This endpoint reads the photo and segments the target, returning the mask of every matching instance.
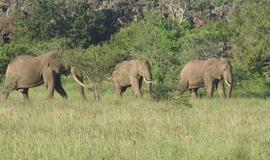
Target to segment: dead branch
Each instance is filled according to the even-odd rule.
[[[169,12],[169,18],[170,16],[173,21],[178,21],[180,23],[185,19],[184,16],[184,15],[186,11],[186,6],[185,2],[183,7],[181,3],[181,2],[177,0],[160,0],[159,3],[159,7],[158,7],[161,11],[163,7],[165,10],[165,12]]]

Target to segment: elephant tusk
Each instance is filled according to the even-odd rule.
[[[154,81],[147,81],[144,77],[143,80],[148,84],[150,84]]]
[[[231,85],[225,77],[225,81],[226,83],[230,88],[232,85],[232,83]]]
[[[91,87],[86,85],[79,80],[77,78],[73,73],[72,75],[74,80],[81,86],[87,88],[91,88]]]

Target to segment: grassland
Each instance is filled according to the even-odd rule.
[[[44,87],[36,88],[30,91],[31,101],[25,103],[19,93],[13,92],[8,100],[0,105],[0,159],[66,159],[98,159],[149,160],[172,160],[176,159],[183,160],[266,160],[270,159],[270,99],[258,99],[234,98],[227,100],[216,98],[212,99],[202,98],[190,100],[192,107],[188,107],[167,102],[156,102],[146,97],[137,100],[128,94],[123,100],[117,100],[110,90],[106,92],[101,103],[93,102],[90,91],[86,93],[88,97],[87,101],[82,100],[72,84],[65,87],[70,99],[64,101],[58,94],[52,101],[46,101],[46,91]]]

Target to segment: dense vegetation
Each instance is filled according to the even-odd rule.
[[[33,0],[29,6],[27,1],[21,2],[13,9],[12,16],[13,24],[16,29],[12,41],[8,44],[1,44],[0,53],[0,73],[3,74],[10,59],[19,54],[41,54],[51,49],[60,47],[66,49],[73,58],[67,58],[68,60],[77,58],[77,61],[67,63],[77,63],[81,62],[90,79],[100,73],[100,79],[111,72],[113,67],[118,61],[129,58],[146,59],[151,62],[155,84],[155,96],[159,98],[174,94],[181,69],[186,62],[194,58],[225,57],[231,60],[234,68],[235,88],[242,88],[235,95],[257,96],[262,97],[270,95],[266,88],[270,85],[269,73],[270,45],[270,25],[269,21],[270,17],[270,1],[264,0],[257,2],[249,0],[245,1],[231,0],[202,0],[198,1],[188,0],[179,1],[182,7],[186,6],[182,21],[172,20],[165,11],[161,9],[160,4],[163,1],[129,1],[134,5],[142,3],[145,5],[142,19],[138,21],[134,21],[123,27],[117,26],[115,21],[105,12],[98,11],[90,7],[88,2],[84,1]],[[93,70],[91,66],[98,66],[102,70]],[[223,9],[220,13],[217,9]]]

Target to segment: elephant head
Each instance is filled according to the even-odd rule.
[[[151,96],[152,92],[152,85],[153,81],[152,80],[151,67],[150,63],[147,61],[140,61],[141,63],[138,68],[138,72],[139,76],[143,77],[144,83],[145,81],[148,85],[149,83],[149,91]]]
[[[58,51],[52,51],[47,54],[42,55],[40,56],[41,60],[41,65],[43,68],[47,68],[52,70],[56,73],[59,74],[63,74],[66,69],[65,68],[62,64],[60,64],[59,60],[59,56],[57,52]]]
[[[213,78],[220,79],[220,80],[223,79],[227,85],[227,94],[226,92],[227,97],[231,97],[231,94],[233,85],[232,68],[232,67],[229,61],[223,58],[219,59],[210,59],[205,63],[210,63],[206,65],[209,67],[209,72]]]
[[[143,77],[143,80],[148,84],[152,84],[152,76],[150,70],[151,72],[151,67],[148,61],[142,61],[142,63],[140,66],[139,64],[138,71],[139,76]]]

